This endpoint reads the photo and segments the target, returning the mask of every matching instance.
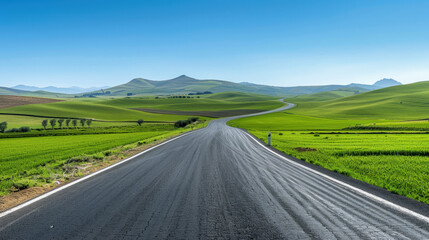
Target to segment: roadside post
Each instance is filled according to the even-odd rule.
[[[269,132],[268,135],[268,146],[271,146],[271,132]]]

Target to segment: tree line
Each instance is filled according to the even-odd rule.
[[[59,128],[62,128],[64,124],[68,129],[70,126],[71,125],[76,128],[78,124],[79,123],[83,128],[86,124],[89,128],[91,125],[93,120],[91,119],[50,119],[46,119],[42,121],[42,125],[45,131],[49,124],[53,130],[57,124],[58,122]]]

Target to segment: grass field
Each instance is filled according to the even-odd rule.
[[[386,189],[392,192],[400,194],[429,204],[429,133],[429,121],[423,119],[429,119],[429,82],[422,82],[413,84],[393,87],[373,91],[347,97],[325,100],[326,95],[288,99],[297,105],[295,108],[277,113],[235,120],[228,123],[233,126],[247,129],[251,133],[267,142],[267,133],[272,130],[272,142],[274,147],[290,155]]]
[[[125,121],[136,121],[140,119],[147,121],[157,121],[172,122],[192,116],[208,116],[203,114],[204,111],[216,112],[245,110],[262,111],[276,108],[283,105],[274,97],[264,95],[241,93],[223,93],[221,94],[213,94],[209,96],[204,96],[200,98],[164,98],[156,99],[153,97],[131,98],[101,99],[75,99],[59,102],[44,104],[35,104],[12,107],[0,110],[0,122],[7,121],[10,128],[15,127],[28,126],[34,128],[41,128],[41,121],[46,118],[89,118],[97,120],[114,121],[124,121],[124,125],[130,125]],[[110,126],[121,125],[121,123],[113,122],[103,122],[93,121],[94,126]],[[135,108],[145,108],[157,110],[167,110],[162,113],[154,113],[136,110]],[[24,114],[29,116],[3,115],[5,114]],[[175,110],[177,114],[165,114]]]
[[[337,119],[345,119],[382,120],[416,120],[429,118],[429,100],[427,96],[429,95],[429,81],[381,89],[347,97],[327,101],[307,102],[302,102],[296,101],[298,107],[289,111],[292,113],[304,115]]]

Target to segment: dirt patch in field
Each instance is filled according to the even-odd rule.
[[[134,108],[134,110],[137,110],[145,112],[161,114],[185,115],[190,116],[200,116],[216,118],[225,117],[235,116],[249,114],[261,112],[267,110],[249,109],[225,110],[221,111],[188,111],[166,110],[158,109],[140,108]]]
[[[22,96],[4,95],[0,95],[0,109],[1,109],[18,106],[32,104],[36,104],[49,103],[62,101],[64,100],[53,99],[49,98],[29,97]]]
[[[5,196],[1,197],[0,198],[0,212],[4,211],[28,200],[36,197],[50,190],[50,188],[46,187],[47,188],[39,187],[33,187],[27,189],[16,192],[13,192]]]
[[[317,151],[317,149],[311,148],[305,148],[299,147],[297,148],[293,148],[296,150],[300,152],[315,151]]]

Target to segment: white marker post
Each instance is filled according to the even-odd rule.
[[[268,135],[268,146],[271,146],[271,132],[269,132]]]

